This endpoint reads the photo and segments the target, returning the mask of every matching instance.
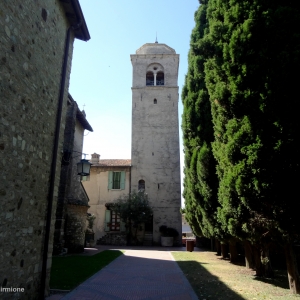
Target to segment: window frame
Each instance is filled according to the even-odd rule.
[[[153,86],[155,85],[155,81],[154,74],[152,71],[147,71],[146,76],[146,86]]]
[[[156,74],[156,86],[164,86],[164,72],[162,71],[158,71]]]
[[[120,190],[121,188],[121,171],[113,171],[112,185],[112,189],[115,190]]]
[[[119,171],[109,171],[108,178],[108,190],[124,190],[125,188],[126,177],[126,173],[127,172],[118,170]],[[115,178],[113,174],[120,173],[119,178]]]

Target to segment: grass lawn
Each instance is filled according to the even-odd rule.
[[[111,262],[118,257],[124,253],[117,250],[105,250],[95,255],[91,256],[76,255],[60,257],[52,257],[52,265],[50,277],[50,288],[53,289],[70,290],[74,288],[100,270]]]
[[[289,290],[286,272],[277,270],[275,280],[261,279],[255,277],[255,272],[242,266],[232,264],[227,260],[223,260],[213,252],[172,252],[175,259],[192,286],[200,300],[222,300],[226,299],[235,300],[241,300],[245,299],[258,300],[266,299],[271,300],[282,299],[300,299],[300,296],[291,294]]]

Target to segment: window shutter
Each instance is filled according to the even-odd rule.
[[[106,210],[105,213],[105,231],[110,231],[110,226],[108,226],[108,223],[112,222],[111,221],[111,212],[110,210]]]
[[[108,178],[108,189],[112,189],[113,185],[113,172],[111,171],[109,171]]]
[[[121,173],[120,188],[121,189],[125,189],[125,171],[122,171]]]

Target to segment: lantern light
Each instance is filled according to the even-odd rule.
[[[89,176],[90,174],[90,168],[92,164],[87,160],[85,159],[80,159],[82,160],[78,163],[77,164],[77,174],[81,176]]]

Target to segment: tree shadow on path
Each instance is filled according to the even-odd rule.
[[[207,264],[202,262],[201,264],[195,261],[177,261],[179,266],[189,281],[193,288],[199,299],[224,300],[224,299],[237,300],[244,300],[245,298],[238,294],[221,281],[217,276],[213,275],[205,269],[202,265]]]

